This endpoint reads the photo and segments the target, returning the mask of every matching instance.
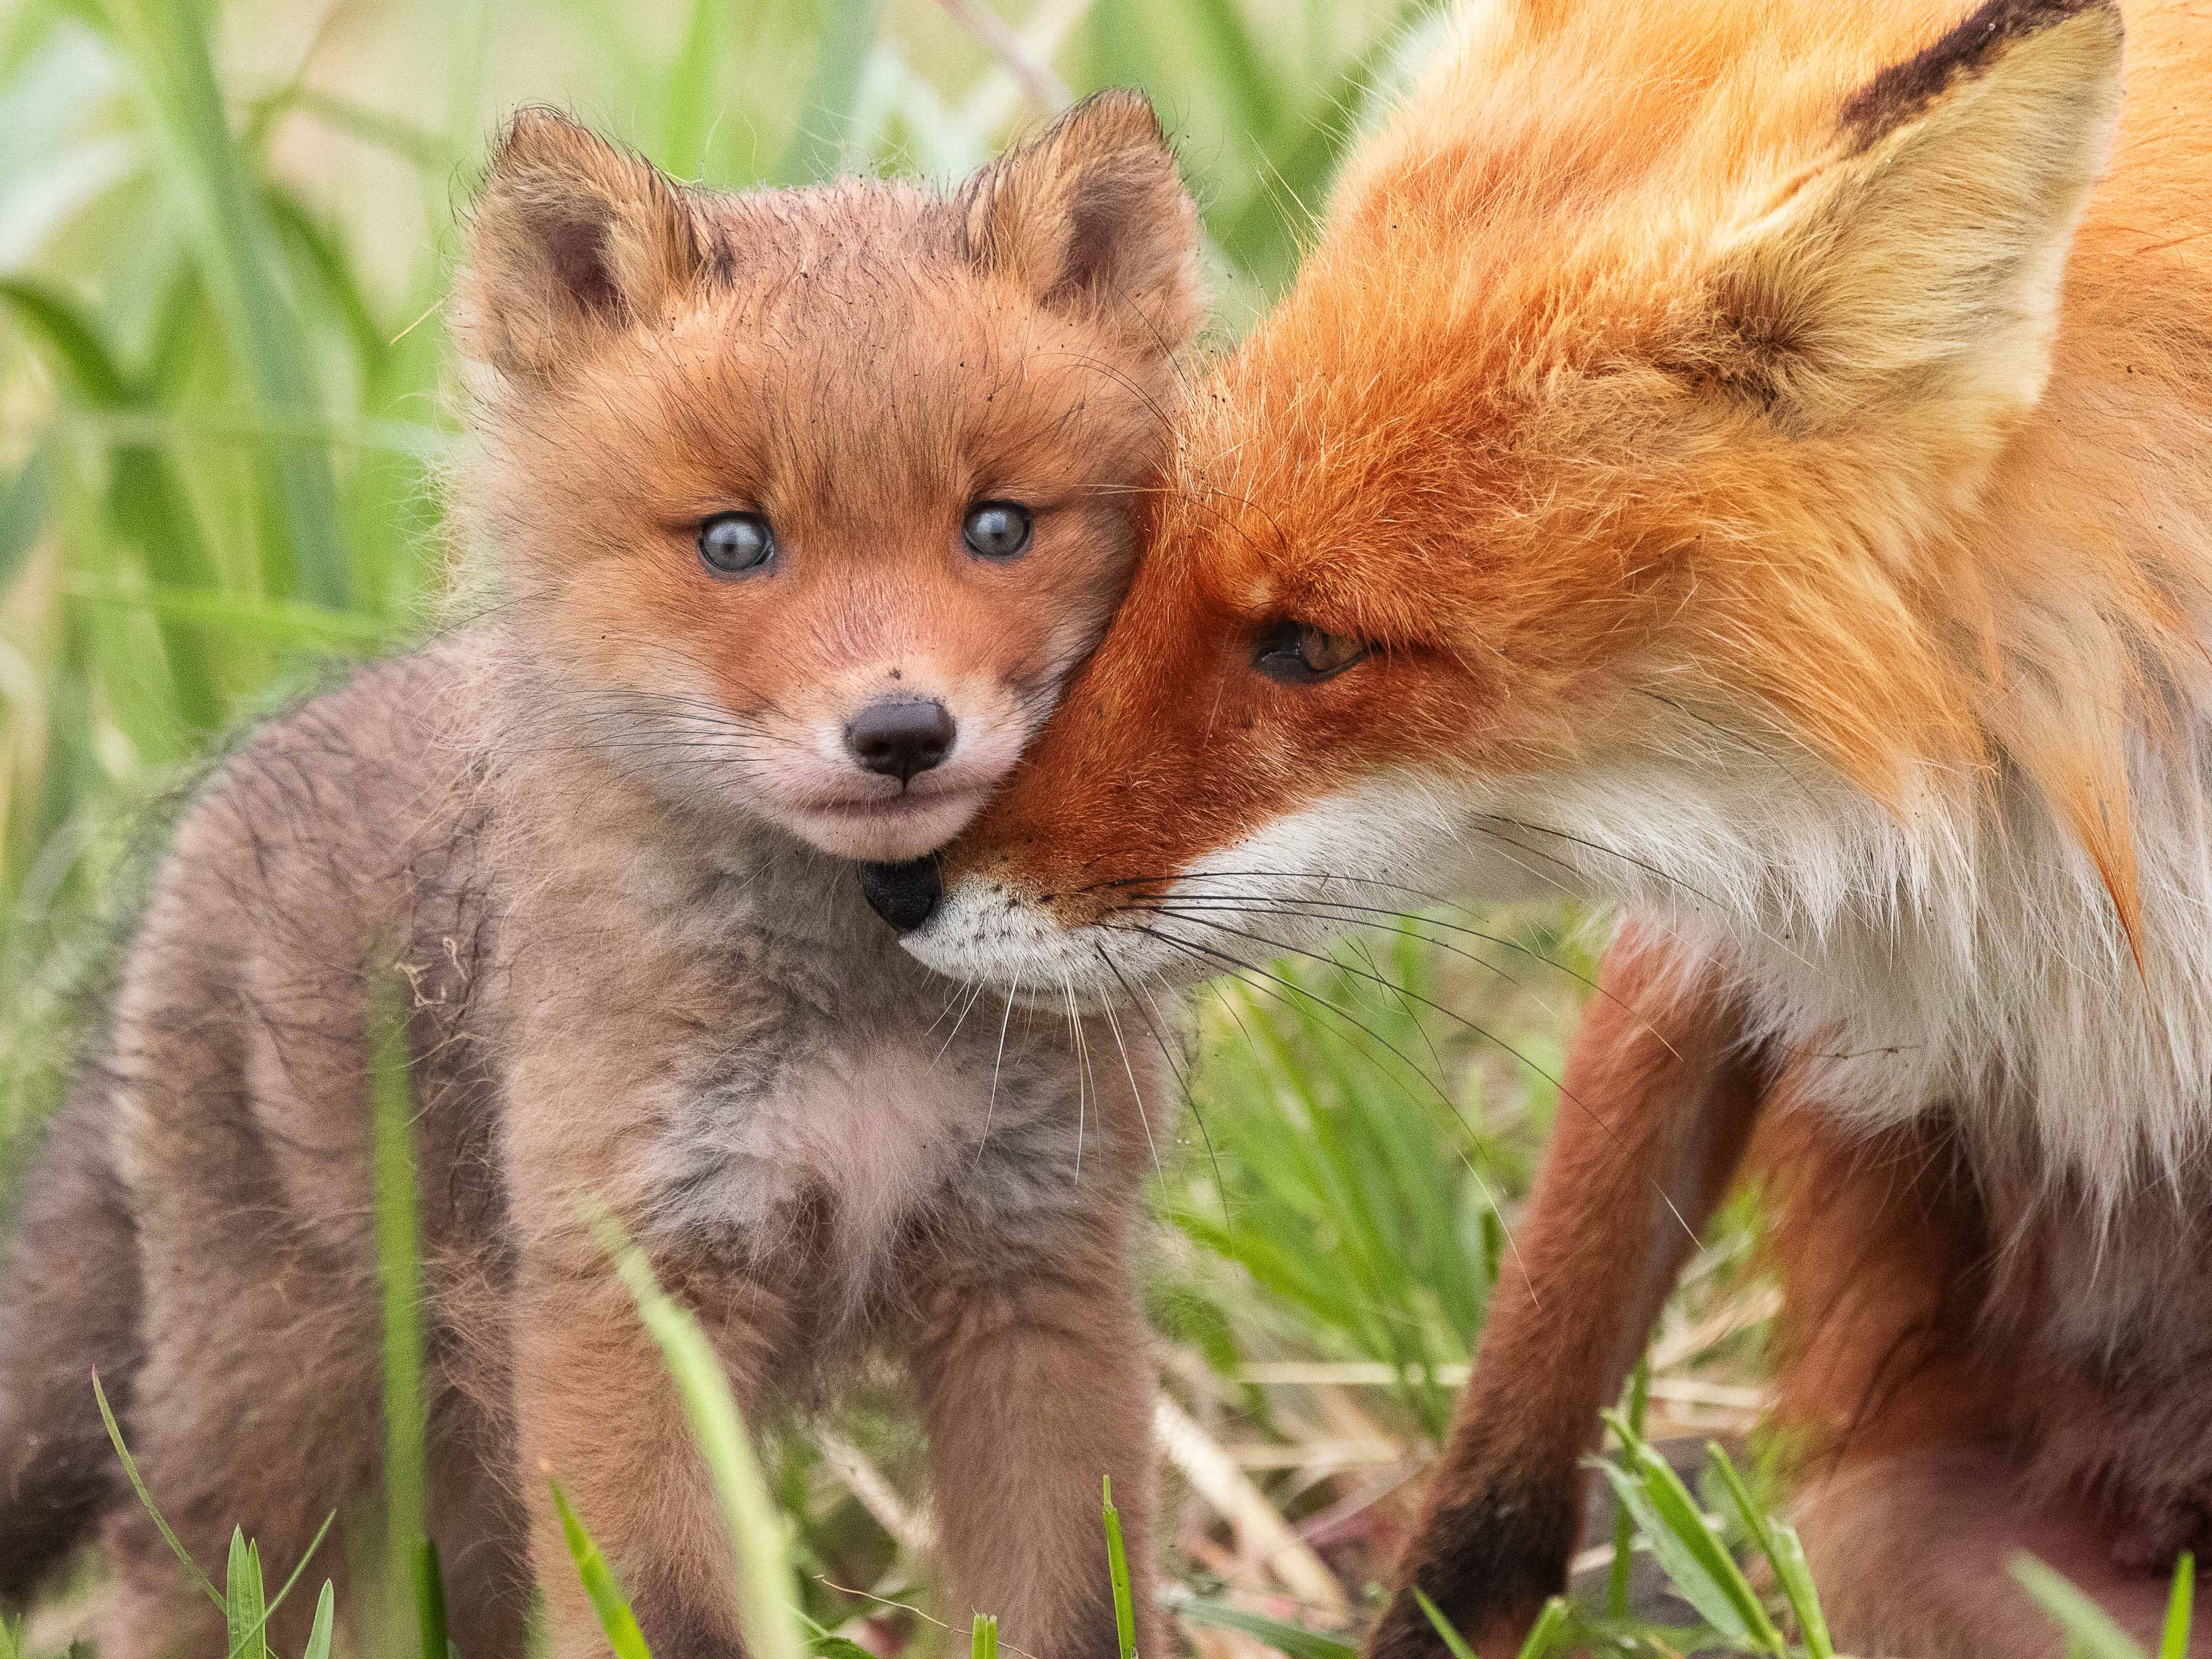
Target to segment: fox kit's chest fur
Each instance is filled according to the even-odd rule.
[[[1074,1054],[1067,1024],[928,974],[904,955],[863,901],[854,869],[771,831],[709,836],[678,807],[595,786],[589,757],[520,766],[499,788],[515,935],[526,939],[508,971],[509,1104],[503,1134],[517,1176],[516,1216],[524,1230],[568,1231],[580,1170],[661,1255],[709,1273],[757,1279],[805,1310],[789,1361],[810,1366],[818,1341],[878,1336],[912,1298],[915,1261],[945,1229],[988,1231],[1013,1252],[1045,1248],[1086,1210],[1112,1209],[1136,1168],[1119,1139],[1125,1095],[1116,1094],[1110,1127]]]

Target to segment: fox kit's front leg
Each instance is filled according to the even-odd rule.
[[[943,1547],[963,1610],[997,1615],[1006,1645],[1048,1659],[1109,1659],[1118,1650],[1102,1508],[1102,1478],[1110,1478],[1131,1572],[1139,1652],[1164,1650],[1150,1586],[1150,1523],[1155,1484],[1151,1429],[1152,1360],[1126,1258],[1127,1204],[1106,1203],[1103,1213],[1069,1222],[1050,1240],[1035,1245],[978,1231],[917,1265],[924,1326],[913,1365],[927,1419]]]
[[[556,1479],[615,1570],[656,1659],[738,1659],[742,1653],[728,1532],[659,1349],[640,1321],[634,1301],[602,1254],[598,1261],[524,1262],[517,1295],[516,1396],[522,1475],[530,1499],[533,1565],[548,1611],[551,1659],[588,1659],[605,1654],[605,1640],[567,1547],[550,1491]],[[740,1399],[751,1395],[753,1380],[732,1367]]]
[[[736,1659],[742,1653],[727,1531],[660,1352],[593,1224],[607,1213],[645,1250],[664,1286],[696,1313],[721,1356],[741,1406],[750,1404],[769,1368],[765,1354],[781,1335],[782,1301],[742,1273],[712,1271],[671,1243],[656,1224],[665,1200],[656,1158],[684,1084],[685,1026],[704,1020],[711,1006],[677,965],[656,959],[625,975],[580,971],[550,948],[518,964],[516,1035],[505,1130],[510,1212],[517,1252],[513,1310],[519,1469],[529,1509],[532,1562],[546,1604],[552,1659],[605,1656],[605,1639],[568,1551],[550,1488],[557,1480],[615,1571],[656,1659]],[[557,890],[538,903],[540,933],[565,944]]]
[[[1475,1368],[1432,1486],[1425,1520],[1400,1565],[1400,1590],[1370,1643],[1373,1659],[1407,1659],[1445,1651],[1411,1590],[1418,1587],[1487,1659],[1513,1653],[1546,1597],[1561,1589],[1580,1525],[1581,1460],[1595,1444],[1600,1409],[1616,1396],[1685,1259],[1739,1159],[1760,1091],[1760,1067],[1719,974],[1632,922],[1612,945],[1565,1074],[1559,1120],[1534,1200],[1504,1265]]]

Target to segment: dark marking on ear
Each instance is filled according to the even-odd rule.
[[[1880,72],[1844,104],[1838,125],[1851,140],[1854,151],[1863,151],[1923,112],[1962,78],[1981,75],[2011,44],[2088,11],[2107,11],[2118,16],[2116,0],[1987,0],[1955,27],[1920,52]]]
[[[1083,191],[1071,208],[1065,262],[1057,281],[1046,295],[1046,303],[1062,303],[1099,285],[1102,274],[1109,269],[1115,232],[1115,207],[1110,191],[1094,185]]]
[[[648,162],[555,112],[534,107],[518,112],[498,143],[480,188],[471,222],[470,264],[458,284],[453,327],[465,353],[513,374],[546,375],[583,359],[611,331],[663,319],[707,273],[704,230],[687,194]]]
[[[1787,417],[1791,385],[1818,368],[1812,339],[1812,321],[1799,302],[1741,270],[1723,270],[1711,283],[1705,323],[1696,335],[1659,356],[1658,367],[1693,388],[1751,406],[1786,428],[1793,424]]]
[[[565,216],[549,224],[542,233],[550,268],[556,279],[581,307],[611,321],[623,320],[628,310],[608,261],[608,225],[605,220]]]
[[[1081,185],[1069,207],[1067,236],[1062,268],[1047,303],[1066,303],[1079,295],[1097,290],[1110,282],[1123,239],[1131,234],[1132,225],[1142,223],[1146,195],[1155,187],[1153,182],[1127,168],[1106,167]]]
[[[1078,103],[1042,134],[1009,151],[972,179],[959,194],[959,246],[981,269],[1017,282],[1043,306],[1091,314],[1127,327],[1156,349],[1172,352],[1195,330],[1201,312],[1195,255],[1198,234],[1195,212],[1180,179],[1174,153],[1151,104],[1135,92],[1109,88]]]

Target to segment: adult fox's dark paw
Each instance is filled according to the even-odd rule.
[[[1483,1658],[1514,1653],[1547,1598],[1564,1589],[1579,1523],[1576,1483],[1571,1475],[1558,1480],[1503,1479],[1488,1484],[1466,1500],[1442,1504],[1431,1511],[1418,1539],[1401,1563],[1401,1585],[1367,1642],[1367,1659],[1445,1659],[1449,1650],[1413,1590],[1417,1589]]]

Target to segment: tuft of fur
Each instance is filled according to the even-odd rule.
[[[861,181],[732,196],[683,187],[556,114],[528,111],[506,131],[482,187],[456,309],[476,427],[456,505],[497,603],[469,627],[270,722],[218,771],[185,820],[128,959],[106,1059],[55,1136],[0,1306],[0,1595],[18,1595],[97,1529],[115,1568],[99,1645],[110,1656],[222,1653],[222,1627],[114,1478],[87,1384],[100,1366],[157,1503],[206,1567],[241,1526],[277,1575],[377,1483],[380,1362],[364,1035],[372,982],[395,973],[407,986],[426,1290],[432,1527],[458,1648],[477,1659],[523,1653],[534,1581],[563,1659],[605,1650],[548,1505],[545,1471],[557,1474],[607,1553],[663,1659],[738,1651],[726,1534],[661,1360],[586,1221],[605,1204],[707,1329],[749,1412],[808,1410],[871,1352],[904,1362],[929,1431],[935,1480],[963,1498],[943,1533],[957,1591],[1039,1653],[1113,1652],[1096,1492],[1112,1475],[1141,1575],[1150,1504],[1149,1376],[1131,1270],[1149,1066],[1084,1063],[1111,1030],[987,1009],[896,951],[840,854],[911,856],[951,835],[1011,766],[1118,599],[1165,439],[1178,350],[1196,318],[1193,220],[1164,136],[1137,100],[1085,104],[954,195]],[[908,781],[867,770],[844,742],[854,714],[884,698],[940,700],[958,726],[943,763]],[[727,580],[702,562],[699,525],[730,511],[769,520],[774,558]],[[961,540],[972,504],[1010,498],[1035,515],[1022,557],[987,562]],[[276,1645],[304,1641],[304,1600],[271,1620]]]
[[[1297,284],[1194,396],[1180,426],[1176,483],[1119,618],[1022,772],[947,862],[945,900],[908,946],[947,972],[1109,985],[1104,967],[1187,977],[1232,963],[1256,937],[1303,946],[1376,902],[1449,885],[1495,898],[1561,890],[1623,905],[1673,939],[1671,976],[1731,999],[1734,1051],[1784,1057],[1771,1097],[1866,1149],[1943,1137],[2004,1270],[1973,1297],[1942,1302],[1995,1355],[1967,1421],[2000,1437],[2020,1480],[2139,1560],[2202,1529],[2212,1472],[2185,1381],[2212,1340],[2201,1261],[2212,1071],[2212,686],[2206,635],[2212,604],[2212,142],[2192,117],[2212,71],[2212,24],[2178,1],[2022,0],[1706,0],[1646,8],[1576,0],[1477,0],[1459,10],[1442,61],[1347,164]],[[1299,684],[1255,669],[1286,622],[1367,650],[1352,667]],[[1936,1439],[1966,1516],[1989,1516],[1978,1462]],[[1562,1257],[1534,1264],[1546,1304],[1597,1294]],[[1586,1443],[1588,1413],[1554,1404],[1546,1456]],[[1814,1341],[1807,1374],[1851,1375],[1849,1334]],[[1443,1579],[1467,1547],[1445,1528],[1409,1570]],[[1693,1114],[1697,1091],[1656,1090],[1639,1109]],[[1953,1282],[1946,1254],[1911,1295]],[[1595,1177],[1557,1200],[1584,1216]],[[2158,1462],[2151,1425],[2190,1450]],[[2091,1404],[2063,1433],[2057,1401]],[[1620,1291],[1595,1317],[1634,1319]]]

